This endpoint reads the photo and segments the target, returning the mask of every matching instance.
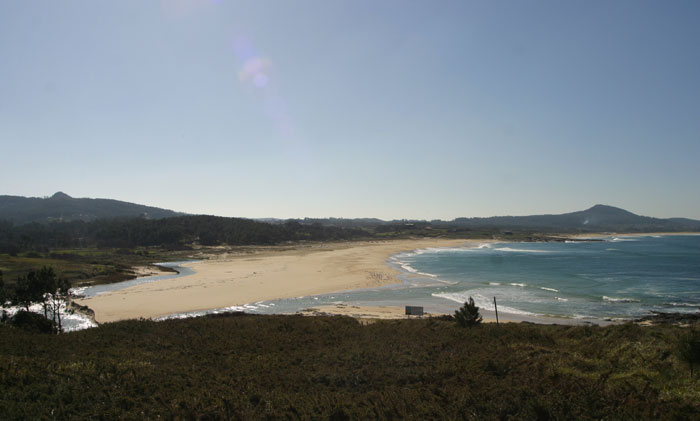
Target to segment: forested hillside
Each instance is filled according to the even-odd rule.
[[[140,217],[148,219],[157,219],[175,216],[184,214],[165,209],[109,199],[74,198],[62,192],[57,192],[53,196],[44,198],[13,196],[4,195],[0,196],[0,220],[5,220],[18,224],[36,222],[45,223],[55,221],[91,221],[104,218],[129,217]]]
[[[368,236],[368,232],[358,229],[349,229],[323,226],[319,224],[303,225],[293,221],[282,224],[272,224],[239,218],[229,218],[210,216],[180,216],[165,219],[153,220],[140,218],[122,219],[110,219],[87,222],[79,221],[42,224],[37,223],[18,225],[0,221],[0,253],[10,253],[31,250],[44,250],[54,248],[95,247],[116,247],[127,248],[139,246],[163,246],[175,248],[193,244],[210,245],[226,244],[231,245],[263,245],[276,244],[287,241],[311,240],[318,241],[355,239]]]

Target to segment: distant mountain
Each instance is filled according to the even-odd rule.
[[[148,219],[158,219],[182,215],[184,214],[164,209],[115,200],[107,199],[73,198],[61,191],[48,198],[42,198],[0,195],[0,220],[6,220],[19,225],[34,222],[44,223],[55,221],[73,221],[77,220],[88,221],[105,218],[128,217],[140,217]]]
[[[478,228],[522,229],[552,231],[586,231],[590,232],[603,231],[626,232],[677,231],[700,231],[700,221],[683,218],[675,218],[665,219],[641,216],[619,208],[600,204],[583,211],[554,215],[512,216],[508,216],[481,218],[458,218],[446,224],[463,227]]]
[[[582,211],[553,215],[507,216],[464,218],[458,218],[451,221],[397,220],[389,221],[373,218],[309,218],[288,220],[272,218],[261,218],[256,221],[277,225],[295,223],[305,226],[322,226],[349,229],[368,229],[372,232],[384,232],[429,229],[435,227],[455,229],[522,230],[549,232],[609,232],[700,231],[700,221],[686,218],[670,218],[666,219],[641,216],[616,207],[599,204]],[[0,196],[0,220],[6,220],[18,225],[34,222],[45,223],[55,221],[91,221],[110,218],[128,218],[159,219],[185,215],[174,211],[109,199],[74,198],[62,192],[58,192],[47,198],[30,198],[18,196]]]
[[[642,216],[633,213],[616,207],[598,204],[586,210],[562,214],[554,214],[523,216],[501,216],[481,218],[458,218],[451,221],[435,220],[431,221],[417,220],[401,220],[385,221],[371,218],[355,219],[332,218],[318,219],[295,219],[294,221],[304,224],[320,224],[326,226],[365,228],[370,228],[381,231],[387,231],[392,229],[407,228],[423,229],[430,227],[502,230],[525,230],[549,232],[639,232],[668,231],[674,232],[685,231],[700,231],[700,221],[684,218],[673,218],[665,219]],[[276,223],[283,223],[279,219]]]

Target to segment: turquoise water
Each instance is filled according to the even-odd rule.
[[[645,237],[613,237],[593,242],[484,244],[479,248],[464,248],[425,250],[395,256],[408,269],[429,274],[450,284],[434,288],[431,296],[463,303],[471,295],[481,307],[490,308],[494,296],[504,312],[563,316],[579,318],[590,317],[632,317],[659,311],[696,312],[700,307],[700,236],[649,236]]]
[[[547,315],[572,318],[628,318],[648,314],[653,311],[676,312],[696,312],[700,307],[700,236],[647,236],[643,237],[613,237],[591,242],[509,243],[491,243],[473,247],[419,250],[395,255],[388,261],[405,272],[403,285],[252,304],[242,310],[263,313],[293,312],[304,308],[341,302],[362,305],[424,305],[427,311],[451,313],[471,296],[485,310],[493,309],[493,297],[498,301],[499,312],[523,315]]]

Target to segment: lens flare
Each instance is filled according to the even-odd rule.
[[[282,150],[296,160],[302,160],[306,154],[303,140],[299,138],[295,132],[293,123],[284,100],[278,91],[279,87],[276,82],[273,61],[258,51],[248,37],[238,37],[232,42],[233,51],[238,63],[238,77],[242,86],[249,88],[255,99],[260,100],[261,110],[278,131],[284,143]]]
[[[253,78],[253,84],[258,88],[265,88],[267,85],[269,79],[267,75],[264,73],[260,72],[255,74]]]
[[[269,77],[267,72],[271,67],[271,63],[269,59],[254,56],[249,58],[244,62],[242,70],[239,73],[239,79],[243,82],[250,82],[258,88],[265,87],[269,81]]]

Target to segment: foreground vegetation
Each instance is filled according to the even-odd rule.
[[[0,327],[0,411],[7,419],[153,419],[157,418],[204,419],[367,419],[382,418],[405,419],[688,419],[700,417],[700,379],[692,377],[676,353],[678,338],[684,329],[671,326],[641,327],[633,324],[605,327],[581,327],[520,324],[482,325],[464,329],[452,321],[431,319],[380,321],[366,326],[344,317],[261,316],[229,315],[159,322],[127,321],[58,336],[33,334],[7,326]]]

